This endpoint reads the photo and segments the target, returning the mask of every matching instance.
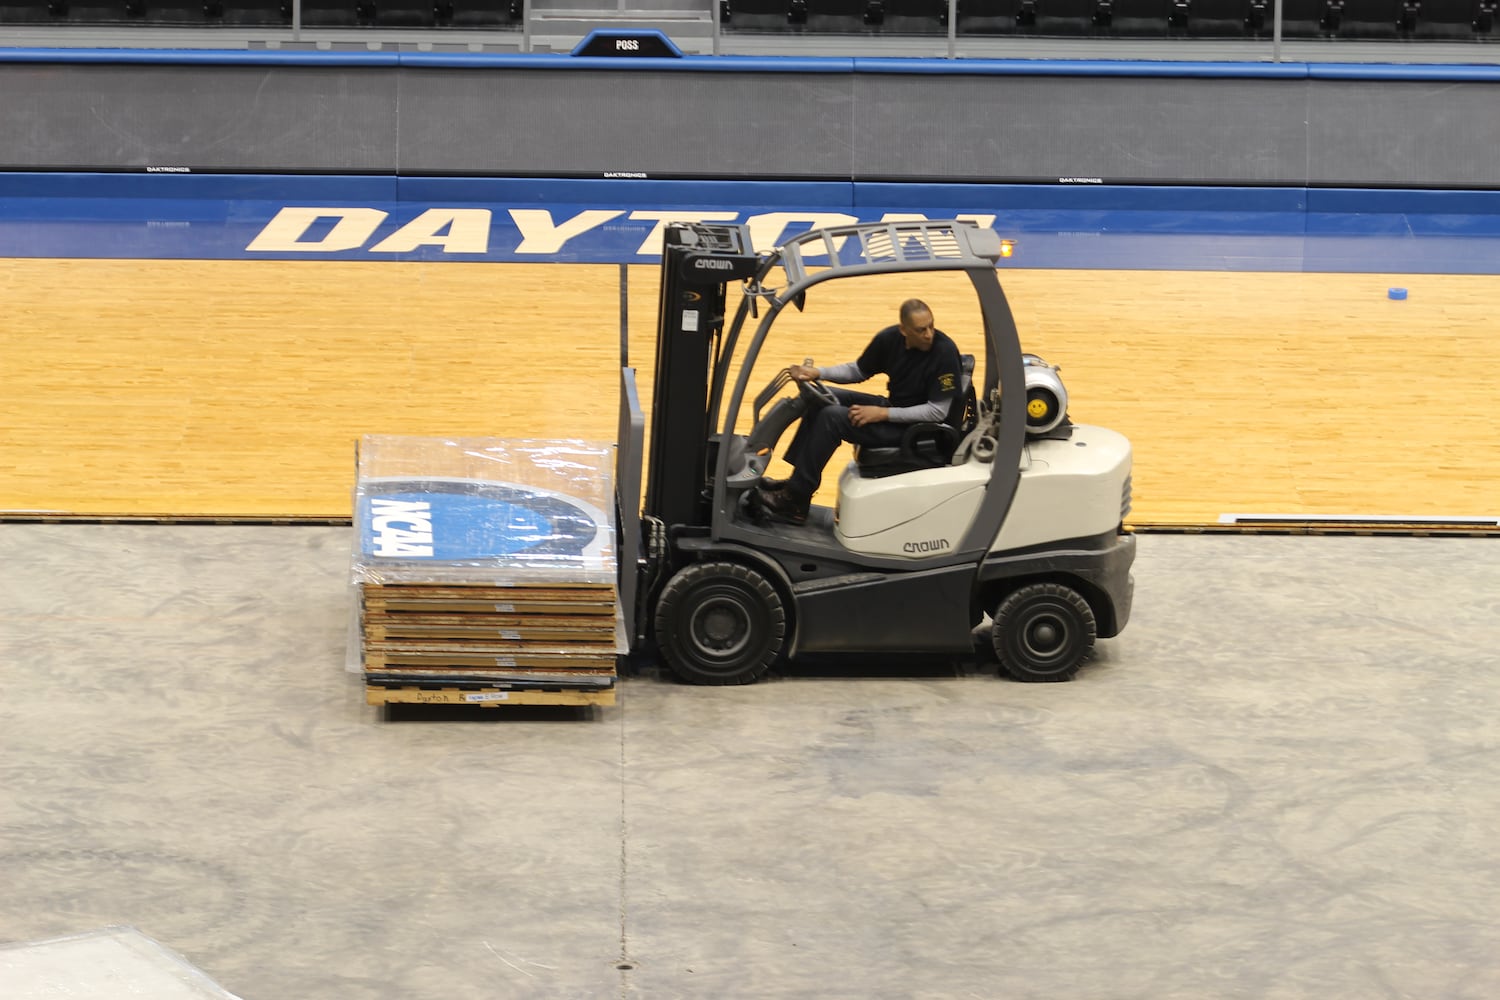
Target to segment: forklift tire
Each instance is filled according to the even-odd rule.
[[[1092,651],[1097,635],[1096,617],[1085,598],[1072,588],[1057,583],[1035,583],[1020,588],[1004,599],[993,614],[992,643],[1002,671],[1017,680],[1025,682],[1056,682],[1070,680]]]
[[[757,570],[736,563],[712,562],[689,565],[669,579],[658,601],[655,618],[656,639],[665,663],[682,682],[704,685],[748,684],[758,680],[780,657],[786,636],[787,618],[783,602],[775,587]]]

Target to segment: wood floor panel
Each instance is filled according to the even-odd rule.
[[[619,268],[610,265],[58,260],[0,260],[4,360],[0,369],[0,510],[110,515],[348,516],[355,440],[364,433],[614,439],[619,341]],[[1500,369],[1500,345],[1489,316],[1500,279],[1490,276],[1015,270],[1002,275],[1026,348],[1061,366],[1075,420],[1114,426],[1134,442],[1137,523],[1210,523],[1223,513],[1495,516],[1500,507],[1500,436],[1495,436],[1492,373]],[[901,275],[838,281],[812,290],[806,312],[785,314],[750,384],[758,386],[779,366],[808,356],[825,365],[851,359],[908,295],[923,297],[962,348],[978,350],[978,313],[962,277]],[[631,358],[650,402],[657,268],[630,267]],[[1386,298],[1391,286],[1409,288],[1407,301]]]

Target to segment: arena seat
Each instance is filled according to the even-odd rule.
[[[1173,0],[1108,0],[1107,20],[1101,19],[1100,27],[1108,27],[1112,35],[1133,36],[1164,36],[1168,34],[1175,8]]]
[[[863,27],[862,15],[864,6],[863,0],[807,0],[806,11],[808,19],[830,20],[836,23],[840,29],[857,30]]]
[[[437,13],[439,24],[456,28],[519,29],[525,17],[524,0],[438,0]]]
[[[225,26],[283,26],[291,23],[292,19],[291,0],[219,0],[222,6],[221,21]]]
[[[1343,0],[1283,0],[1282,31],[1284,38],[1308,38],[1331,37],[1337,34],[1342,17]],[[1273,30],[1272,14],[1274,7],[1268,7],[1265,18],[1264,33],[1269,35]]]
[[[145,0],[49,0],[46,7],[52,20],[75,25],[118,25],[141,22],[144,18],[146,9]]]
[[[814,17],[812,8],[817,0],[721,0],[719,13],[721,29],[727,31],[780,33],[826,31],[836,33],[846,33],[862,30],[862,26],[851,16],[830,15],[822,12],[821,6],[812,25],[808,21]]]
[[[219,23],[223,9],[221,0],[139,0],[139,13],[136,17],[148,24],[168,26],[207,26]]]
[[[932,34],[945,33],[946,0],[719,0],[719,19],[722,30],[740,32],[796,32],[838,34]]]
[[[966,35],[990,35],[1014,33],[1018,27],[1018,15],[1020,8],[1020,0],[960,0],[957,6],[958,20],[958,33]],[[938,21],[941,27],[946,28],[949,14],[948,5],[941,0],[935,0],[940,6]]]
[[[881,0],[884,10],[884,24],[887,30],[907,34],[946,33],[949,10],[948,0]],[[966,15],[971,7],[1013,7],[1013,0],[961,0],[959,6],[960,30],[963,30]],[[870,15],[870,0],[861,0],[861,18],[867,24],[871,24],[873,20]]]
[[[1412,37],[1423,39],[1467,39],[1487,36],[1494,31],[1495,3],[1482,0],[1417,0],[1415,14],[1415,23],[1411,29]]]
[[[43,24],[55,21],[59,18],[51,9],[52,5],[48,0],[0,0],[0,24]]]
[[[1269,19],[1270,4],[1261,0],[1258,12],[1254,0],[1187,0],[1186,29],[1189,36],[1197,37],[1238,38],[1256,30]]]
[[[1101,5],[1106,5],[1110,0],[1020,0],[1017,16],[1017,26],[1028,33],[1047,35],[1084,35],[1097,33],[1096,29],[1108,23]]]
[[[1409,33],[1415,22],[1414,4],[1409,18],[1403,16],[1404,0],[1344,0],[1337,32],[1341,38],[1395,38],[1402,34]]]
[[[718,16],[720,29],[727,32],[753,31],[758,33],[785,30],[785,5],[771,0],[719,0]]]
[[[360,14],[356,6],[370,0],[301,0],[301,24],[305,27],[357,27],[361,22]]]
[[[432,0],[356,0],[356,16],[361,24],[371,24],[381,27],[400,27],[431,28],[439,23],[439,5]]]

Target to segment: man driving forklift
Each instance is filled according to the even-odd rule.
[[[835,401],[811,410],[803,418],[783,458],[795,469],[787,480],[763,480],[758,490],[759,507],[769,518],[793,524],[806,523],[811,500],[821,482],[823,469],[842,442],[875,447],[899,445],[908,424],[943,421],[947,417],[951,403],[960,390],[960,354],[953,340],[935,327],[932,309],[922,300],[913,298],[901,303],[898,323],[877,332],[857,360],[823,369],[807,363],[788,367],[791,378],[799,383],[820,382],[855,385],[881,373],[888,377],[886,397],[844,389],[827,390]],[[809,393],[814,404],[821,397]]]

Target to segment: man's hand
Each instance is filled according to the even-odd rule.
[[[850,422],[856,427],[862,427],[873,423],[882,422],[888,419],[889,409],[882,406],[860,404],[849,407]]]
[[[819,369],[814,366],[802,365],[791,365],[788,370],[793,380],[799,382],[814,381],[819,379],[820,373]]]

